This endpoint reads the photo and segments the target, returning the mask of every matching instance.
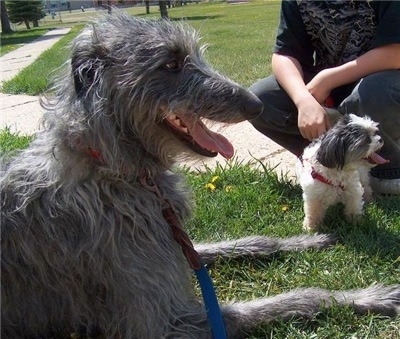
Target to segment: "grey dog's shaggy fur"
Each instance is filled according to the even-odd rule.
[[[26,150],[3,167],[1,180],[2,312],[2,338],[59,338],[73,333],[102,334],[107,338],[211,338],[205,308],[196,298],[191,282],[191,271],[162,213],[166,203],[170,204],[181,222],[188,218],[191,211],[190,194],[180,175],[169,170],[181,153],[195,154],[187,148],[191,145],[201,153],[212,154],[187,138],[183,142],[165,122],[174,114],[194,125],[187,129],[194,131],[200,117],[230,123],[238,122],[256,116],[261,110],[261,103],[246,90],[215,72],[204,61],[197,37],[189,28],[163,21],[148,21],[113,13],[107,18],[91,24],[73,41],[71,62],[67,73],[60,79],[54,100],[48,103],[44,129]],[[274,297],[221,306],[229,338],[241,337],[245,331],[265,322],[297,316],[307,317],[332,304],[349,305],[359,312],[373,311],[388,315],[397,315],[400,298],[399,286],[385,287],[378,285],[364,290],[332,292],[315,288],[301,289]],[[208,264],[218,257],[267,255],[275,251],[310,248],[323,248],[333,243],[334,239],[327,235],[307,235],[288,239],[271,239],[259,236],[214,244],[197,245],[197,249]],[[228,157],[232,155],[225,141],[215,136],[214,145]],[[212,135],[204,128],[200,134]]]

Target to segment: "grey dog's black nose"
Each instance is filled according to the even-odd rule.
[[[247,101],[243,106],[243,110],[244,114],[247,119],[253,119],[257,117],[261,114],[262,111],[264,106],[263,104],[255,95],[251,94],[247,100]]]

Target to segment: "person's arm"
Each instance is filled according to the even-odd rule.
[[[318,73],[306,86],[309,91],[319,103],[323,103],[333,89],[346,84],[354,82],[370,74],[381,71],[395,69],[400,69],[400,44],[396,43],[378,47],[367,52],[356,59],[339,66],[325,69]]]
[[[311,140],[316,138],[325,132],[330,128],[330,121],[324,109],[312,95],[306,86],[303,79],[303,71],[299,61],[295,58],[290,56],[274,53],[272,57],[272,70],[277,80],[295,104],[298,110],[298,125],[301,135],[306,139]]]

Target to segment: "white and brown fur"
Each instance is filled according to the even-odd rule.
[[[378,124],[374,122],[368,117],[359,117],[353,114],[349,114],[340,119],[334,126],[319,138],[313,141],[305,150],[299,162],[299,180],[303,191],[304,209],[305,216],[302,227],[306,230],[316,230],[322,223],[326,212],[329,207],[340,202],[344,204],[344,212],[347,219],[354,223],[362,215],[364,200],[371,200],[372,193],[369,183],[369,170],[375,165],[369,157],[383,147],[383,140],[378,133]]]
[[[75,39],[71,47],[72,56],[67,71],[58,80],[54,99],[46,105],[45,128],[19,156],[3,165],[0,184],[1,191],[2,309],[1,330],[2,338],[69,338],[71,333],[108,338],[212,338],[205,308],[196,295],[189,266],[163,214],[166,207],[170,205],[181,225],[190,217],[192,210],[192,197],[182,175],[172,171],[172,166],[183,153],[196,156],[193,150],[212,157],[218,150],[230,158],[232,151],[225,140],[199,124],[200,118],[229,123],[239,122],[258,115],[263,107],[258,99],[248,91],[214,71],[205,61],[195,33],[189,27],[161,20],[144,20],[113,11],[112,15],[91,24]],[[313,287],[300,289],[272,297],[220,305],[229,338],[240,338],[259,325],[279,319],[290,320],[293,316],[308,317],[331,305],[350,306],[358,313],[373,312],[394,316],[399,313],[400,287],[375,285],[364,289],[345,291],[329,291]],[[303,235],[294,238],[276,239],[258,236],[212,244],[195,245],[205,263],[214,262],[218,257],[265,256],[277,251],[327,247],[335,241],[330,235]],[[196,130],[209,139],[216,149],[206,149],[191,139],[189,131]]]

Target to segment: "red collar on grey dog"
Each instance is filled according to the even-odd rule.
[[[99,161],[102,161],[102,157],[100,152],[91,148],[88,148],[86,151],[89,156]]]
[[[344,185],[340,184],[334,184],[329,180],[320,174],[321,173],[316,172],[314,168],[312,168],[311,174],[312,178],[326,184],[331,186],[340,188],[341,190],[345,190],[345,189]]]

